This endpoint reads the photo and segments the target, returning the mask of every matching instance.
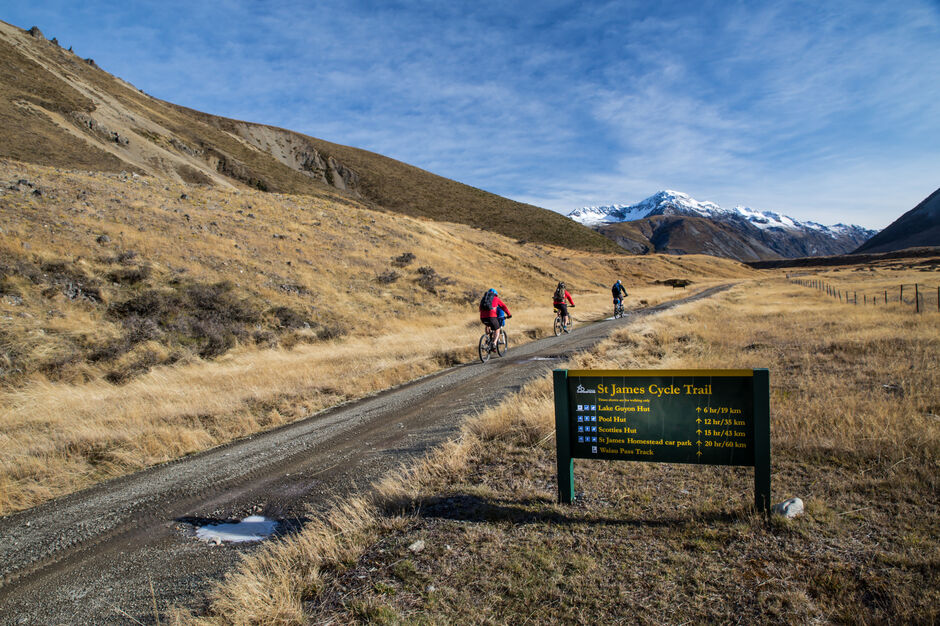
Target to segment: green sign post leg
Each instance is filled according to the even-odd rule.
[[[769,515],[771,506],[770,442],[769,373],[767,369],[755,369],[753,373],[754,429],[754,469],[755,491],[755,509]]]
[[[567,370],[553,370],[555,409],[556,445],[558,492],[558,499],[560,503],[571,503],[574,499],[573,461],[571,451],[569,404],[567,381]]]

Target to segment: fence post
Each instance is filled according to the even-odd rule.
[[[915,312],[919,313],[920,311],[919,291],[918,284],[915,283]]]
[[[884,301],[887,306],[888,301],[887,300],[887,291],[885,288],[884,293]]]
[[[863,297],[863,302],[866,306],[867,304],[867,294],[864,294]]]
[[[901,283],[900,287],[899,304],[903,304],[903,291],[904,285],[902,284]]]

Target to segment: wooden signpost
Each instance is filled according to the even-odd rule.
[[[574,498],[573,458],[717,465],[754,466],[755,508],[769,514],[771,503],[770,476],[769,375],[767,369],[749,370],[554,370],[554,385],[559,502],[570,503]]]

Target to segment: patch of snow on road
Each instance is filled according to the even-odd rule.
[[[196,536],[204,541],[218,543],[224,542],[235,543],[260,541],[271,535],[275,530],[278,523],[261,516],[249,516],[239,522],[231,523],[212,524],[200,527],[196,531]]]

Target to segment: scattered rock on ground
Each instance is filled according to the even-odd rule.
[[[417,540],[408,547],[411,552],[416,554],[422,552],[425,548],[426,545],[424,540]]]

